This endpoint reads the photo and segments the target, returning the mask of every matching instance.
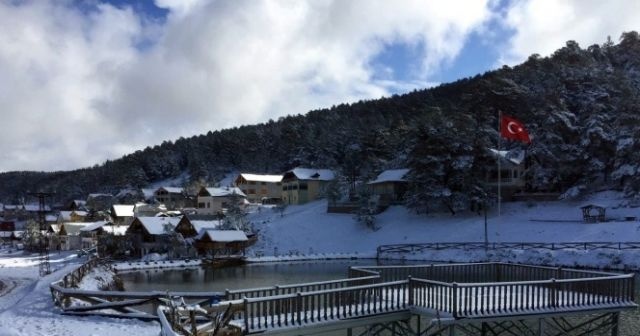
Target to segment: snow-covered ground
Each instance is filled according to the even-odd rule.
[[[160,330],[159,323],[97,317],[76,317],[60,315],[53,304],[49,288],[50,283],[59,279],[64,275],[80,265],[84,259],[78,259],[75,254],[68,253],[51,255],[51,268],[53,273],[40,279],[37,261],[37,254],[31,255],[24,255],[22,251],[10,251],[6,249],[0,249],[0,281],[7,285],[6,289],[0,291],[0,336],[37,336],[62,335],[66,336],[131,335],[158,335]]]
[[[276,261],[281,260],[374,257],[377,246],[383,244],[437,242],[484,241],[484,216],[470,213],[457,215],[441,214],[425,216],[413,214],[402,207],[392,207],[377,217],[378,230],[374,231],[355,221],[351,214],[326,214],[326,201],[317,201],[304,205],[287,207],[284,216],[266,207],[249,215],[254,227],[260,231],[258,243],[248,251],[253,261]],[[75,317],[59,315],[51,300],[49,284],[78,266],[83,260],[70,253],[52,255],[51,262],[53,273],[43,278],[38,275],[37,255],[26,255],[21,251],[11,251],[0,248],[0,279],[6,286],[0,289],[0,336],[13,335],[159,335],[159,323],[97,317]],[[582,223],[579,206],[590,202],[608,206],[607,217],[621,219],[628,216],[640,217],[640,208],[623,207],[625,202],[614,193],[602,193],[590,200],[578,202],[515,203],[503,204],[501,217],[494,212],[489,215],[489,241],[494,242],[515,242],[640,241],[640,221],[615,221],[593,224]],[[578,250],[558,251],[534,250],[526,251],[514,250],[492,251],[487,255],[482,251],[449,250],[401,256],[408,259],[459,261],[501,260],[505,261],[603,267],[607,266],[620,267],[627,265],[640,268],[640,253],[598,250],[585,252]],[[164,267],[168,263],[122,264],[121,268]],[[86,287],[96,286],[95,282],[87,280]]]
[[[259,232],[259,240],[248,252],[255,260],[304,259],[322,258],[327,254],[333,254],[369,256],[374,255],[378,246],[384,244],[440,242],[484,242],[484,214],[466,213],[453,216],[447,213],[428,215],[417,215],[400,206],[395,206],[376,216],[377,231],[372,230],[359,223],[349,214],[326,214],[327,201],[316,201],[308,204],[287,206],[283,216],[268,208],[251,213],[248,218]],[[640,208],[626,207],[628,202],[614,192],[604,192],[584,201],[531,202],[503,203],[500,217],[494,210],[488,216],[489,242],[640,242],[640,221],[624,221],[625,217],[640,217]],[[483,251],[465,251],[455,250],[431,252],[418,255],[407,255],[405,258],[450,261],[493,260],[601,267],[610,266],[622,268],[625,264],[636,269],[640,267],[640,251],[620,252],[611,250],[583,251],[500,251],[491,253],[488,259]],[[580,205],[595,203],[607,207],[607,215],[612,221],[589,224],[583,223]]]

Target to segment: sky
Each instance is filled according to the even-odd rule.
[[[560,0],[451,0],[447,1],[379,0],[270,0],[138,0],[0,0],[0,171],[29,170],[45,171],[66,170],[90,166],[169,140],[201,134],[220,129],[275,120],[285,115],[304,114],[310,110],[422,89],[521,62],[534,52],[545,57],[572,39],[584,47],[606,41],[608,35],[616,42],[623,31],[639,30],[640,1]]]

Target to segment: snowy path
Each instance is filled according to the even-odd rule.
[[[80,260],[66,255],[52,255],[52,267],[55,271],[46,277],[38,278],[38,267],[32,256],[24,256],[20,254],[4,255],[0,254],[0,278],[7,286],[0,296],[0,336],[49,336],[53,335],[70,336],[113,336],[118,335],[155,336],[159,334],[160,330],[159,324],[155,322],[143,322],[135,320],[94,317],[80,317],[59,315],[57,307],[53,305],[48,285],[79,265]]]

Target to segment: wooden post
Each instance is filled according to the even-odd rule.
[[[451,289],[452,291],[452,306],[451,304],[452,310],[452,314],[454,318],[457,318],[458,316],[458,301],[458,284],[454,282],[452,285]]]
[[[192,331],[192,335],[197,335],[198,333],[196,321],[195,311],[194,310],[190,310],[189,312],[189,316],[191,324]]]
[[[408,278],[408,286],[407,284],[408,290],[408,304],[409,306],[413,306],[414,304],[414,298],[413,289],[414,285],[413,284],[411,275],[409,275]]]
[[[297,310],[296,314],[296,318],[300,326],[302,323],[302,318],[301,314],[302,306],[302,296],[300,292],[299,291],[296,295],[296,310]]]
[[[613,325],[611,331],[611,336],[619,336],[619,320],[620,314],[619,312],[615,312],[614,314],[613,312],[612,321]]]
[[[248,334],[249,332],[249,310],[248,305],[249,307],[248,300],[246,297],[244,297],[243,302],[244,314],[244,318],[245,334]]]
[[[539,318],[538,321],[538,336],[545,336],[544,327],[544,318]]]

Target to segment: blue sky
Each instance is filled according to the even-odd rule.
[[[3,130],[0,134],[0,170],[62,170],[94,165],[166,141],[230,127],[257,123],[339,104],[378,98],[450,82],[523,61],[531,54],[548,55],[573,39],[583,46],[604,42],[609,35],[615,42],[623,31],[639,30],[640,2],[588,0],[398,0],[316,0],[312,1],[262,0],[29,0],[21,1],[0,1],[0,101]]]

